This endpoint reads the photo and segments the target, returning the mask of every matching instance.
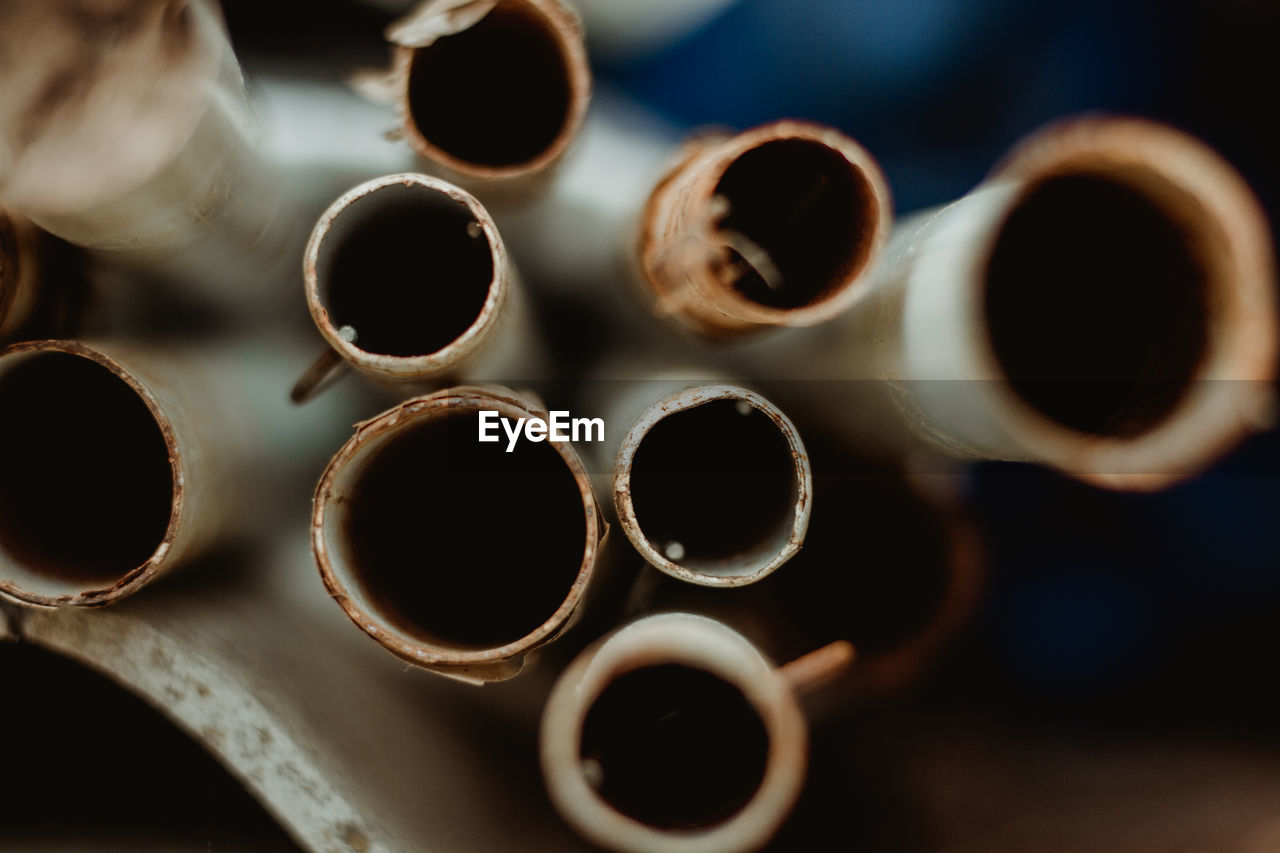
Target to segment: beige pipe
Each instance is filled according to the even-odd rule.
[[[506,389],[459,386],[407,401],[362,424],[333,458],[316,488],[311,532],[315,558],[326,587],[351,620],[391,652],[425,669],[473,683],[504,680],[520,673],[528,654],[563,633],[578,609],[607,530],[582,463],[570,444],[522,440],[508,453],[505,439],[492,445],[478,442],[478,412],[489,409],[508,419],[547,417],[538,405]]]
[[[592,88],[578,15],[558,0],[429,0],[387,30],[387,38],[393,44],[391,72],[384,85],[397,111],[399,135],[443,177],[477,194],[489,204],[531,196],[548,185],[548,179],[581,127]]]
[[[303,268],[307,302],[313,321],[333,351],[294,391],[297,401],[312,395],[339,357],[363,374],[384,385],[422,387],[452,379],[487,381],[535,378],[539,369],[532,327],[524,310],[517,277],[492,218],[473,196],[438,179],[405,172],[365,181],[336,200],[316,223],[304,255]]]
[[[652,191],[641,214],[637,247],[643,294],[653,310],[708,338],[729,338],[766,327],[814,325],[840,314],[860,297],[892,225],[892,209],[888,188],[877,164],[861,145],[832,129],[796,121],[780,121],[731,136],[710,133],[687,142],[672,167]]]
[[[634,621],[588,648],[564,671],[547,702],[541,723],[540,746],[543,775],[553,806],[588,840],[611,850],[680,853],[751,850],[764,845],[787,817],[803,785],[808,751],[807,727],[794,693],[808,680],[820,681],[850,660],[846,646],[820,650],[811,658],[777,670],[750,642],[719,622],[689,613],[664,613]]]
[[[280,518],[292,488],[313,477],[322,459],[318,452],[353,416],[353,406],[338,394],[303,418],[282,395],[288,363],[275,341],[271,351],[244,346],[231,350],[162,350],[120,341],[85,343],[53,340],[19,343],[0,350],[0,443],[7,459],[0,493],[0,594],[22,603],[45,606],[96,606],[115,602],[227,540],[269,526]]]
[[[605,423],[628,430],[617,445],[613,482],[614,505],[621,529],[641,556],[658,570],[685,582],[714,587],[738,587],[762,580],[791,559],[801,548],[809,522],[813,493],[808,455],[796,427],[772,402],[752,390],[725,383],[638,380],[627,384],[627,391],[610,410]],[[644,406],[637,414],[623,413],[637,404]]]
[[[904,452],[923,447],[958,457],[1038,461],[1100,486],[1154,490],[1200,470],[1272,417],[1276,329],[1273,257],[1264,214],[1239,175],[1203,144],[1171,128],[1131,118],[1093,118],[1049,126],[1020,145],[982,186],[957,202],[909,219],[896,231],[867,299],[845,319],[808,337],[769,342],[752,354],[753,369],[787,380],[776,358],[829,383],[809,383],[809,406],[837,417],[851,438]],[[780,381],[767,387],[785,401],[801,387]]]
[[[173,286],[192,286],[208,297],[260,301],[278,279],[295,230],[282,208],[280,186],[256,155],[243,81],[217,11],[207,1],[52,0],[6,3],[0,13],[0,45],[10,61],[0,101],[0,200],[49,232],[80,246],[108,251],[113,259],[171,274]]]

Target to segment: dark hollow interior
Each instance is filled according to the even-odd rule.
[[[521,440],[510,454],[505,452],[506,442],[478,443],[476,411],[456,411],[416,424],[387,442],[358,476],[347,505],[348,558],[353,571],[375,608],[407,633],[423,641],[454,648],[485,648],[506,644],[527,635],[549,618],[566,598],[580,568],[585,548],[586,525],[581,494],[568,466],[551,445]]]
[[[785,436],[768,416],[752,406],[743,415],[736,400],[717,400],[670,415],[654,425],[644,437],[633,458],[630,481],[635,516],[646,538],[662,553],[667,542],[677,541],[685,548],[685,558],[673,561],[683,565],[706,568],[759,553],[793,524],[796,494],[795,463]]]
[[[108,369],[83,357],[60,353],[30,355],[0,375],[0,445],[4,454],[0,475],[0,544],[20,563],[34,571],[74,583],[109,583],[144,563],[162,542],[172,510],[173,480],[167,447],[158,423],[137,393]]]
[[[533,160],[553,145],[567,123],[571,104],[569,68],[549,21],[519,1],[500,3],[474,26],[415,51],[410,71],[409,103],[412,120],[424,139],[455,158],[471,164],[495,167],[516,166]]]
[[[765,143],[741,155],[729,166],[716,187],[716,194],[728,200],[729,210],[719,227],[741,233],[768,255],[781,277],[774,288],[730,248],[728,266],[722,273],[744,297],[766,306],[785,309],[809,306],[833,294],[845,280],[862,266],[868,255],[878,216],[878,203],[863,174],[839,152],[813,140],[785,139]]]
[[[465,205],[425,187],[392,185],[353,203],[337,217],[329,239],[333,244],[319,260],[318,274],[322,296],[334,327],[351,326],[356,332],[355,346],[367,352],[406,357],[434,353],[449,345],[477,320],[495,278],[491,248],[483,231],[472,237],[474,217]]]
[[[1135,437],[1161,423],[1184,396],[1207,347],[1208,273],[1188,231],[1143,193],[1116,180],[1098,175],[1078,174],[1048,179],[1033,188],[1012,212],[999,235],[986,271],[985,312],[995,353],[1017,394],[1045,417],[1084,433],[1115,437]]]
[[[596,791],[616,810],[638,821],[662,829],[697,829],[711,827],[732,817],[752,799],[764,778],[769,750],[769,736],[759,714],[737,687],[706,671],[682,665],[664,664],[636,669],[614,678],[592,705],[584,722],[580,745],[581,759],[596,762],[600,772]]]

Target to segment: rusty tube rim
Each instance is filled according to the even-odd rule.
[[[0,578],[0,594],[24,604],[43,607],[100,606],[112,603],[135,593],[168,568],[168,558],[175,549],[181,532],[186,503],[186,467],[177,434],[153,391],[121,362],[84,343],[68,340],[45,340],[17,343],[0,350],[0,364],[13,358],[45,353],[69,354],[94,362],[125,383],[144,403],[154,419],[168,451],[172,480],[171,512],[163,537],[149,558],[143,563],[125,573],[109,585],[64,593],[41,592],[7,578]],[[45,578],[40,571],[18,567],[23,575],[40,579],[40,587],[72,586],[63,582]],[[15,565],[9,556],[0,550],[0,569],[6,570]]]
[[[614,850],[677,853],[750,850],[763,845],[785,820],[800,792],[807,769],[808,726],[790,685],[751,642],[719,621],[691,613],[673,612],[647,616],[620,628],[579,655],[564,672],[553,689],[543,713],[540,734],[541,765],[548,793],[557,810],[588,840]],[[623,814],[598,795],[584,777],[579,751],[584,721],[593,703],[614,679],[634,670],[664,664],[677,664],[704,670],[736,686],[760,716],[769,737],[769,751],[761,784],[753,797],[741,810],[720,824],[694,831],[657,829]]]
[[[1084,433],[1058,423],[1036,410],[1003,381],[990,388],[1001,416],[1011,433],[1039,459],[1083,480],[1110,488],[1154,491],[1208,465],[1269,419],[1274,402],[1267,384],[1274,377],[1277,343],[1274,295],[1275,270],[1266,216],[1253,193],[1237,171],[1204,143],[1172,127],[1144,119],[1096,115],[1051,124],[1019,143],[995,169],[990,182],[1014,187],[971,258],[970,281],[983,283],[986,263],[1009,216],[1039,181],[1079,171],[1118,179],[1194,229],[1209,246],[1204,262],[1207,271],[1210,335],[1206,350],[1182,400],[1162,423],[1136,436],[1121,438]],[[980,285],[965,296],[981,375],[1003,377],[982,303],[986,288]]]
[[[581,565],[560,606],[533,631],[510,643],[485,649],[460,649],[429,642],[409,635],[369,605],[340,548],[341,531],[333,529],[331,509],[346,498],[345,487],[363,470],[362,462],[401,429],[449,411],[497,410],[503,418],[544,417],[543,413],[513,391],[495,386],[458,386],[405,401],[358,425],[355,433],[331,459],[319,481],[314,494],[311,531],[313,555],[327,591],[359,628],[404,660],[421,666],[476,667],[500,664],[524,654],[554,639],[567,625],[582,600],[606,531],[586,469],[575,450],[567,443],[551,443],[574,477],[582,501],[586,533]]]
[[[499,166],[480,164],[461,159],[438,147],[423,136],[413,118],[410,94],[411,73],[417,52],[431,48],[396,44],[393,49],[392,75],[396,83],[396,105],[401,131],[415,153],[427,160],[437,164],[460,178],[495,183],[529,177],[548,170],[562,158],[582,127],[590,100],[592,78],[579,18],[575,12],[559,0],[498,0],[498,2],[523,6],[540,20],[554,36],[564,66],[570,92],[568,110],[560,131],[550,145],[533,158],[522,163]]]
[[[679,302],[682,287],[706,302],[712,328],[702,330],[712,335],[735,331],[734,327],[815,325],[843,313],[861,297],[891,232],[894,218],[890,189],[877,161],[863,146],[843,133],[820,124],[790,119],[776,121],[733,135],[711,135],[688,142],[684,155],[650,193],[641,213],[638,252],[642,273],[657,297],[659,312],[668,313],[663,304]],[[721,178],[740,156],[766,144],[786,140],[812,141],[839,153],[861,177],[876,204],[875,225],[861,263],[828,294],[807,305],[784,309],[760,304],[725,286],[700,263],[699,268],[682,273],[678,282],[666,281],[670,276],[660,271],[659,255],[679,228],[707,227],[706,240],[711,241],[710,218],[672,212],[673,206],[709,208]],[[697,219],[699,225],[691,227],[691,219]],[[681,218],[686,221],[672,223],[672,218]]]
[[[633,546],[649,564],[663,572],[684,582],[713,587],[738,587],[757,582],[772,573],[800,551],[809,525],[813,495],[812,471],[807,451],[796,426],[777,406],[756,392],[729,383],[693,387],[672,393],[650,406],[630,428],[622,441],[615,463],[613,496],[619,524]],[[631,473],[636,453],[651,429],[669,416],[721,400],[743,401],[767,416],[786,440],[794,466],[795,499],[793,503],[791,524],[778,547],[763,558],[744,559],[746,571],[730,574],[716,574],[691,568],[668,558],[646,535],[636,515],[630,485]]]
[[[303,259],[303,273],[307,304],[314,323],[328,344],[356,369],[379,378],[395,380],[416,380],[434,377],[455,369],[489,340],[501,317],[512,287],[510,263],[505,245],[492,218],[480,202],[467,192],[440,179],[418,173],[398,173],[371,179],[351,189],[334,201],[318,220],[308,240]],[[443,195],[466,208],[480,226],[490,248],[493,274],[485,300],[477,316],[465,330],[446,346],[433,352],[409,356],[399,356],[367,351],[342,337],[330,317],[322,296],[318,270],[320,255],[335,223],[351,206],[374,195],[384,189],[395,185]],[[430,264],[430,258],[423,258],[423,264]]]

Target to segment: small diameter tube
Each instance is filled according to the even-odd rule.
[[[729,338],[770,326],[807,326],[825,321],[844,311],[859,297],[891,228],[892,212],[888,188],[877,164],[859,144],[830,128],[794,121],[781,121],[731,136],[703,136],[688,142],[673,167],[653,190],[642,212],[637,247],[642,289],[653,310],[708,338]]]
[[[474,683],[503,680],[518,674],[528,653],[560,635],[575,614],[593,571],[605,528],[583,464],[569,443],[519,440],[508,453],[506,438],[490,444],[478,441],[479,411],[494,411],[510,421],[547,416],[526,399],[502,388],[456,387],[407,401],[364,423],[333,458],[316,488],[312,526],[313,551],[326,588],[353,621],[392,653],[423,668]]]
[[[113,603],[234,536],[252,533],[279,521],[285,494],[313,475],[320,448],[354,412],[339,394],[304,417],[279,393],[290,365],[274,350],[159,350],[123,342],[44,341],[21,342],[0,350],[0,444],[6,459],[0,486],[0,594],[21,603],[45,606],[94,606]]]
[[[620,526],[636,550],[654,567],[685,582],[707,586],[734,587],[754,583],[771,574],[800,551],[809,522],[812,500],[812,479],[807,452],[794,424],[771,402],[755,392],[730,384],[701,384],[666,393],[672,382],[631,382],[629,398],[647,403],[621,441],[614,466],[613,498]]]
[[[334,351],[360,372],[386,385],[423,384],[449,379],[490,380],[534,378],[539,367],[533,347],[533,332],[520,300],[516,275],[492,218],[472,196],[438,179],[409,173],[380,177],[357,186],[335,201],[317,222],[302,261],[307,301],[314,323]]]
[[[0,103],[0,199],[47,231],[76,245],[108,251],[114,259],[171,274],[173,285],[197,287],[202,296],[260,303],[267,283],[277,283],[295,231],[281,203],[280,185],[256,155],[243,80],[217,11],[206,0],[108,0],[5,3],[0,14],[0,48],[10,60]]]
[[[687,613],[664,613],[635,621],[585,650],[564,672],[550,696],[543,715],[540,738],[542,770],[550,797],[557,810],[588,840],[611,850],[671,853],[754,850],[767,842],[790,812],[804,781],[808,744],[807,727],[789,680],[743,637],[716,621]]]
[[[867,300],[838,325],[805,341],[777,342],[785,351],[755,353],[753,363],[766,372],[779,356],[813,368],[809,375],[839,382],[809,384],[821,396],[809,405],[840,416],[851,437],[904,451],[920,445],[959,457],[1037,461],[1102,487],[1154,490],[1200,470],[1272,417],[1276,342],[1273,256],[1264,214],[1240,176],[1205,145],[1169,127],[1129,118],[1093,118],[1052,125],[1020,144],[985,184],[957,202],[909,219],[895,233]]]
[[[439,175],[476,193],[488,203],[528,196],[542,188],[582,125],[591,91],[591,78],[577,14],[558,0],[429,0],[387,31],[394,48],[389,84],[398,114],[399,132]]]

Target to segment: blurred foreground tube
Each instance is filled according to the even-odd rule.
[[[493,220],[475,198],[441,180],[408,172],[377,178],[357,186],[335,201],[316,223],[304,256],[303,267],[307,301],[313,320],[335,355],[316,364],[320,371],[295,387],[295,399],[302,400],[314,393],[338,355],[362,373],[382,383],[422,385],[433,379],[497,380],[534,378],[539,363],[532,349],[533,332],[520,300],[516,275]]]
[[[559,636],[575,614],[591,576],[606,528],[580,458],[568,442],[519,440],[508,450],[507,437],[491,443],[478,441],[479,412],[488,410],[510,420],[547,416],[529,401],[503,388],[456,387],[405,402],[364,423],[333,458],[316,488],[312,529],[313,550],[326,587],[353,622],[397,656],[426,669],[474,683],[504,680],[519,673],[529,652]]]
[[[882,446],[926,445],[954,456],[1042,462],[1097,485],[1128,489],[1155,489],[1201,469],[1271,417],[1276,334],[1272,248],[1264,215],[1240,176],[1207,147],[1173,129],[1139,120],[1098,117],[1050,126],[1022,143],[983,186],[951,205],[913,217],[898,228],[867,299],[842,322],[809,337],[807,349],[796,340],[777,343],[783,350],[756,353],[757,369],[768,372],[778,356],[810,368],[810,376],[837,382],[777,383],[777,392],[808,390],[810,406],[837,416],[851,437]]]
[[[398,114],[399,131],[418,155],[427,160],[442,176],[476,193],[488,203],[527,196],[541,187],[580,129],[590,96],[591,79],[577,14],[558,0],[428,0],[386,33],[394,48],[388,86]]]
[[[799,552],[809,523],[813,494],[808,455],[797,429],[777,407],[757,393],[735,385],[637,380],[626,384],[604,422],[628,431],[617,446],[612,495],[620,526],[631,543],[650,565],[682,581],[706,586],[731,587],[753,583],[772,573]],[[637,413],[623,413],[638,404],[644,407]],[[671,385],[686,386],[670,392]]]
[[[280,271],[293,228],[281,210],[280,187],[256,156],[243,80],[217,12],[206,0],[16,0],[0,6],[0,51],[6,58],[5,86],[0,91],[0,200],[54,235],[88,248],[110,250],[116,258],[172,273],[176,285],[196,285],[218,297],[262,297],[267,279]]]
[[[280,515],[277,502],[320,466],[317,451],[352,413],[338,396],[300,419],[282,398],[287,360],[260,351],[160,350],[124,342],[37,341],[15,344],[0,351],[0,443],[6,461],[0,487],[0,593],[22,603],[47,606],[97,606],[123,599],[159,576],[239,534],[260,530]],[[245,490],[248,481],[266,485]]]
[[[711,619],[686,613],[665,613],[635,621],[588,648],[565,670],[547,702],[541,725],[541,761],[548,792],[557,810],[589,841],[617,851],[733,851],[757,849],[771,837],[790,811],[804,780],[808,746],[807,727],[789,679],[738,633]]]
[[[651,193],[641,214],[638,253],[644,292],[655,311],[708,338],[728,338],[769,326],[809,326],[839,315],[861,295],[892,224],[891,199],[878,165],[860,145],[833,129],[795,121],[780,121],[731,136],[711,135],[693,138],[677,156],[677,162]]]

